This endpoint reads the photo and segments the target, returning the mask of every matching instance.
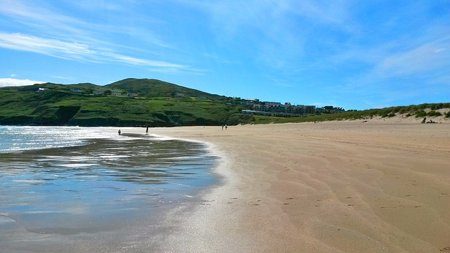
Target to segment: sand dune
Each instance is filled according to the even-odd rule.
[[[208,142],[213,144],[218,152],[225,157],[217,171],[224,176],[224,183],[205,194],[202,204],[189,210],[177,210],[167,222],[174,224],[171,235],[165,241],[163,250],[179,252],[433,252],[450,252],[450,124],[440,124],[426,125],[406,123],[356,122],[338,122],[294,124],[233,126],[224,132],[218,127],[153,128],[153,133]]]

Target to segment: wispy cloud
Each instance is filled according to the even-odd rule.
[[[243,54],[250,54],[254,62],[263,63],[268,70],[274,70],[278,72],[291,73],[296,71],[298,64],[309,52],[310,45],[315,43],[318,27],[328,30],[336,30],[342,33],[346,33],[354,30],[350,11],[353,0],[323,1],[307,0],[303,1],[287,0],[259,0],[237,1],[212,1],[190,0],[172,0],[175,2],[180,3],[200,11],[205,14],[211,21],[211,29],[219,44],[230,45],[236,40],[245,40],[247,47],[241,45]]]
[[[300,1],[292,0],[259,0],[237,1],[212,1],[190,0],[175,0],[173,1],[197,8],[215,17],[215,21],[221,23],[222,27],[243,25],[262,26],[278,21],[267,18],[271,16],[276,16],[281,17],[287,14],[297,15],[307,19],[314,23],[332,24],[346,26],[350,16],[350,8],[354,1],[348,0],[325,1],[309,0]]]
[[[118,24],[106,24],[99,22],[90,22],[61,13],[52,6],[44,2],[25,2],[18,0],[12,1],[6,0],[0,2],[0,14],[8,17],[28,29],[29,33],[8,33],[0,30],[0,46],[5,48],[38,53],[58,58],[72,60],[103,63],[108,62],[117,62],[130,65],[151,67],[148,69],[156,72],[169,70],[174,71],[189,71],[190,67],[186,65],[160,60],[165,57],[159,53],[161,48],[173,48],[170,44],[165,42],[156,36],[151,30]],[[127,45],[117,44],[114,39],[109,41],[108,37],[113,37],[117,34],[134,38],[146,42],[148,47],[144,49]],[[97,5],[110,10],[121,10],[120,4],[106,4]],[[146,57],[135,57],[131,55],[138,53],[144,55],[150,54],[160,59],[150,59]],[[76,5],[80,8],[86,8],[86,2]],[[157,53],[149,52],[151,44]]]
[[[188,67],[186,66],[167,62],[163,61],[159,61],[143,59],[133,57],[115,53],[110,53],[104,52],[100,54],[102,54],[109,57],[114,60],[121,62],[125,62],[129,64],[146,66],[162,68],[177,69],[184,69]]]
[[[374,70],[377,74],[388,77],[389,76],[406,76],[423,74],[427,72],[437,70],[443,67],[450,67],[450,36],[439,38],[433,41],[427,42],[411,49],[395,53],[384,58],[377,65]],[[448,71],[447,75],[450,75]]]
[[[346,30],[349,29],[352,24],[350,9],[353,4],[353,1],[347,0],[337,0],[333,1],[313,0],[300,1],[288,0],[282,0],[280,1],[272,1],[275,3],[285,12],[290,13],[301,16],[309,20],[314,23],[321,23],[327,25],[332,25]]]
[[[362,70],[349,73],[344,81],[333,88],[338,96],[345,97],[349,95],[359,98],[364,107],[381,107],[399,104],[399,101],[429,102],[427,98],[436,96],[436,94],[449,94],[450,81],[450,38],[445,30],[433,29],[429,31],[425,31],[419,36],[409,37],[388,41],[384,44],[371,47],[364,50],[359,47],[355,49],[350,48],[342,53],[330,57],[328,63],[333,66],[359,66]],[[375,102],[374,97],[378,98]]]
[[[38,1],[25,3],[20,0],[6,0],[0,2],[0,14],[5,15],[33,31],[38,31],[41,37],[43,35],[54,37],[60,39],[75,39],[79,41],[100,44],[105,46],[126,48],[138,51],[142,51],[142,49],[134,48],[118,44],[110,41],[105,41],[104,34],[120,34],[135,37],[157,47],[162,47],[169,48],[173,46],[169,43],[165,42],[149,29],[133,26],[125,26],[121,23],[114,24],[99,22],[88,22],[85,20],[62,13],[58,10],[53,8],[53,6],[41,1],[37,4]],[[84,1],[75,3],[70,0],[70,4],[77,6],[83,6],[92,10],[98,10],[100,5],[107,10],[115,9],[116,10],[124,10],[128,2],[121,5],[118,2],[114,4],[105,3],[104,5],[89,3]],[[122,13],[116,13],[116,15],[131,15],[135,16],[138,14]]]
[[[16,33],[0,33],[0,47],[2,47],[17,50],[33,52],[66,59],[79,59],[85,56],[91,55],[93,52],[87,45],[79,43],[73,42],[66,42],[58,40],[52,39],[47,39],[34,36],[27,35]]]
[[[5,87],[20,86],[24,86],[36,84],[45,82],[40,81],[25,79],[6,78],[0,78],[0,87]]]
[[[386,41],[382,44],[364,48],[360,46],[355,46],[343,49],[340,53],[330,56],[327,61],[329,65],[337,66],[354,65],[365,66],[363,70],[355,73],[352,81],[348,84],[348,88],[362,87],[371,83],[388,83],[385,81],[394,78],[413,79],[425,79],[431,76],[437,80],[448,80],[450,77],[449,67],[450,69],[450,36],[447,35],[450,30],[446,29],[432,29],[429,31],[425,31],[419,36],[407,37],[390,41]]]
[[[91,62],[118,62],[127,64],[161,68],[166,68],[178,70],[183,70],[189,68],[183,65],[162,61],[143,59],[125,55],[113,52],[109,49],[101,48],[95,48],[83,43],[63,41],[54,39],[42,38],[34,36],[15,33],[0,33],[0,47],[23,51],[38,53],[58,58],[67,59],[79,60]]]

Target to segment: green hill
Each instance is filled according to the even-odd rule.
[[[224,99],[225,97],[208,93],[193,89],[188,88],[174,84],[162,81],[155,79],[139,79],[130,78],[112,83],[105,86],[106,88],[117,89],[121,89],[126,91],[129,93],[135,93],[141,96],[150,97],[193,97],[209,99],[217,100],[218,99]]]
[[[86,83],[66,85],[50,83],[19,87],[0,88],[0,124],[25,125],[69,125],[92,126],[135,126],[139,125],[164,126],[191,125],[208,125],[235,124],[248,121],[249,116],[240,114],[242,107],[228,102],[232,99],[187,88],[173,84],[153,79],[127,79],[103,86]]]

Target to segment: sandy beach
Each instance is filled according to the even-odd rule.
[[[170,236],[164,238],[161,250],[171,252],[450,252],[450,124],[418,124],[414,122],[355,121],[351,122],[337,122],[232,126],[222,131],[220,127],[201,127],[155,128],[150,130],[154,134],[208,142],[222,159],[216,171],[223,177],[223,183],[203,194],[203,203],[192,208],[181,208],[168,216],[167,222],[171,228]]]

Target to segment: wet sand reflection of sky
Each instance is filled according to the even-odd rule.
[[[25,151],[8,153],[0,153],[0,243],[3,232],[25,229],[29,232],[44,234],[66,234],[89,233],[118,229],[125,225],[130,225],[143,217],[149,216],[156,207],[170,206],[184,200],[194,192],[211,184],[216,180],[210,170],[216,159],[207,153],[203,144],[172,140],[160,140],[145,136],[131,136],[124,140],[100,139],[90,139],[82,146]]]

